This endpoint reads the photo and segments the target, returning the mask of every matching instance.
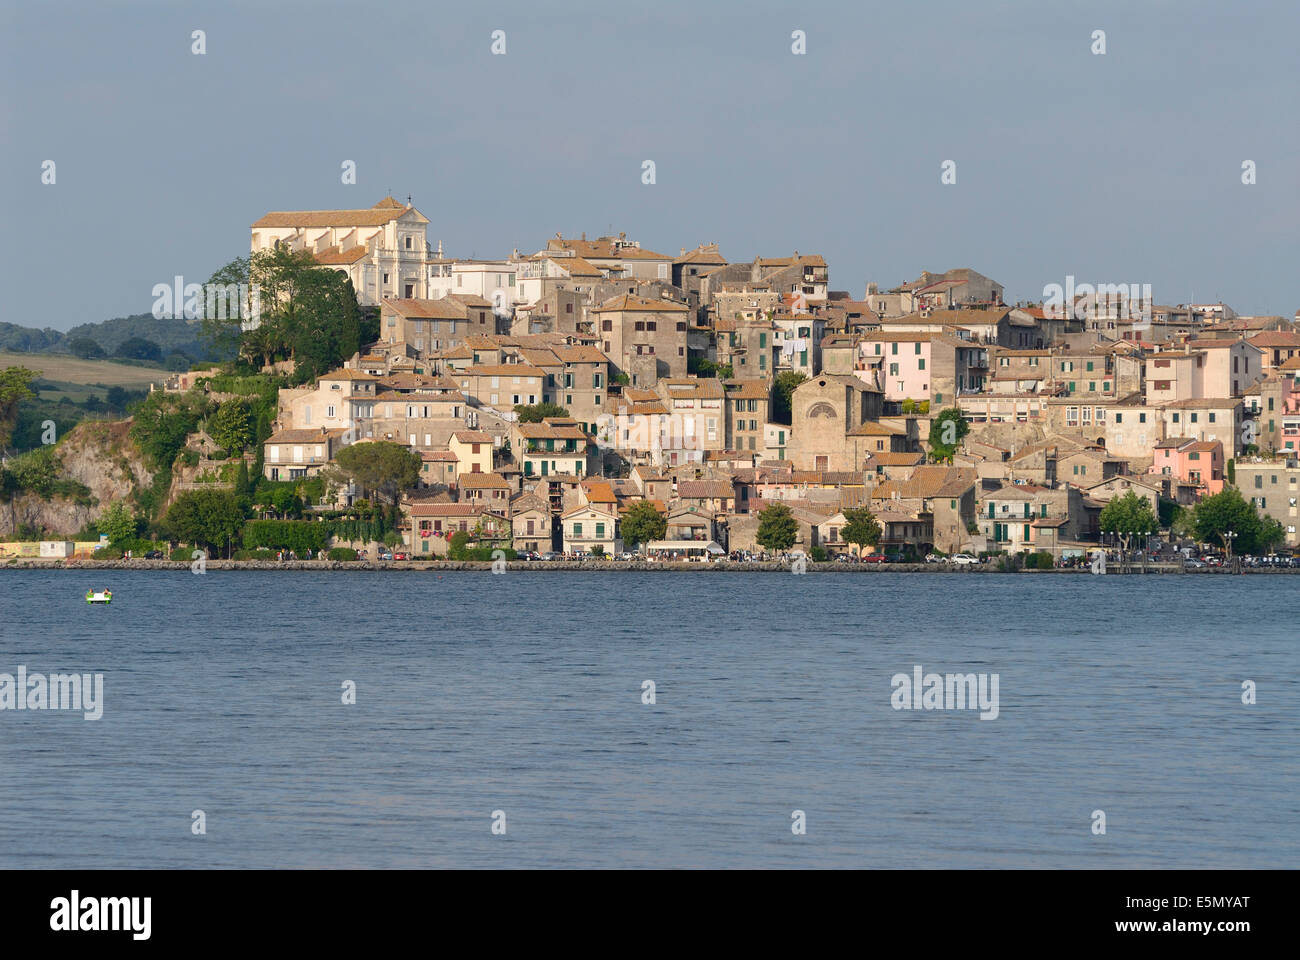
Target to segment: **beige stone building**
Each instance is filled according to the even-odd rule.
[[[652,387],[661,377],[684,377],[687,372],[687,338],[689,311],[686,304],[665,300],[654,300],[629,294],[608,300],[592,310],[602,350],[619,372],[628,375],[631,386]]]

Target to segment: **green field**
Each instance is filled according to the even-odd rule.
[[[41,395],[47,399],[56,400],[65,396],[74,402],[81,402],[91,394],[103,395],[105,388],[117,385],[131,390],[147,389],[150,383],[161,384],[168,375],[168,371],[107,360],[85,360],[66,355],[11,352],[0,352],[0,369],[12,366],[23,366],[40,372],[40,380],[52,386],[42,384]]]

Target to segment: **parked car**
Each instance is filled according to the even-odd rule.
[[[882,563],[886,562],[887,557],[883,554],[871,554],[862,556],[862,562],[867,563]]]
[[[977,565],[981,562],[975,557],[968,554],[956,554],[949,558],[950,562],[957,565]]]
[[[541,555],[540,559],[543,561],[554,561],[562,559],[562,555],[560,553],[553,551],[547,551]]]
[[[394,558],[394,554],[390,552],[380,552],[378,559],[381,561],[392,561]]]
[[[408,559],[408,555],[403,552],[397,552],[392,555],[392,559],[399,561],[404,561]]]
[[[144,558],[147,559],[163,559],[164,555],[162,551],[156,550],[146,551]]]
[[[1190,558],[1184,561],[1184,567],[1187,569],[1194,569],[1205,568],[1208,564],[1198,559]]]

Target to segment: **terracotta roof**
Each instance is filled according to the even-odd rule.
[[[495,473],[461,473],[458,479],[459,486],[463,489],[472,489],[509,488],[510,484],[505,478]]]
[[[347,434],[348,430],[341,428],[325,430],[309,428],[283,430],[273,434],[264,442],[269,443],[302,443],[319,442],[327,439],[341,437]]]
[[[383,306],[402,316],[415,319],[465,319],[465,312],[462,305],[449,299],[430,300],[413,298],[402,298],[394,299],[386,298],[383,302]]]
[[[723,381],[727,398],[762,399],[770,399],[770,388],[766,379],[733,379]]]
[[[500,516],[481,504],[441,502],[431,503],[412,503],[408,508],[409,514],[414,517],[469,517],[487,514],[494,516]]]
[[[489,443],[493,442],[493,438],[491,434],[481,431],[474,431],[466,430],[464,431],[456,431],[452,435],[456,440],[462,443]]]
[[[389,196],[370,209],[352,210],[283,211],[271,211],[253,223],[251,227],[320,227],[343,226],[381,226],[403,215],[408,208]]]
[[[688,307],[684,304],[669,300],[645,298],[631,294],[625,294],[606,301],[591,311],[596,313],[617,311],[630,312],[688,312]]]
[[[315,254],[315,261],[321,265],[349,265],[363,259],[367,254],[367,248],[362,245],[352,247],[341,252],[337,244]]]
[[[678,483],[677,496],[681,499],[724,499],[735,498],[734,488],[730,482],[717,480],[691,480]]]

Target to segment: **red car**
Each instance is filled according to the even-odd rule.
[[[407,554],[399,552],[393,555],[393,559],[399,561],[404,561],[408,559]]]
[[[870,555],[866,555],[861,558],[862,562],[867,563],[884,563],[886,560],[886,556],[882,554],[872,554]]]

